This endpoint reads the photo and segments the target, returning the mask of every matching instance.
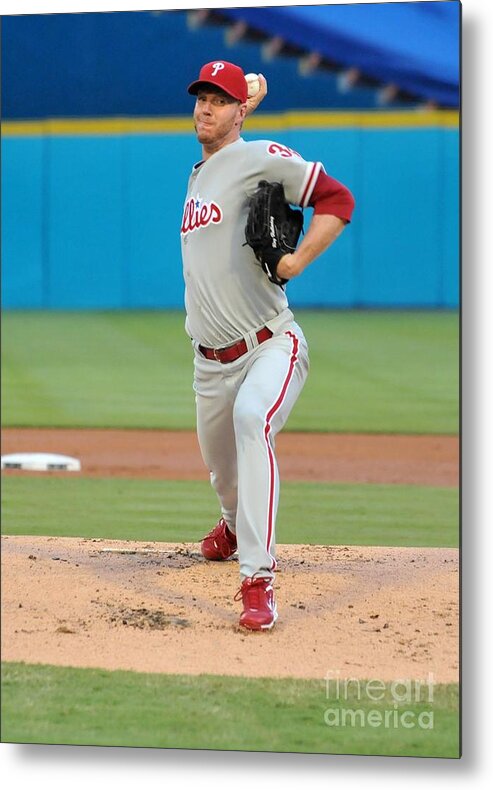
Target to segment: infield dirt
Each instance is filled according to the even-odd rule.
[[[276,438],[276,451],[282,480],[424,485],[441,486],[454,486],[458,485],[459,446],[456,436],[294,433],[285,432]],[[81,459],[83,476],[110,476],[158,479],[178,479],[201,480],[207,479],[207,472],[201,458],[195,433],[148,430],[9,428],[2,431],[2,453],[35,452],[49,452],[66,454]]]

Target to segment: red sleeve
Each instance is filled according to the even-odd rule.
[[[314,207],[314,214],[330,214],[350,222],[355,204],[354,198],[352,194],[344,185],[321,170],[312,192],[308,205]]]

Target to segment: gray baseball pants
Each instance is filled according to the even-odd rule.
[[[256,346],[252,340],[254,333],[249,334],[250,351],[233,362],[225,364],[204,358],[195,342],[194,380],[197,414],[197,435],[203,459],[210,472],[211,483],[219,499],[222,515],[231,531],[237,535],[241,579],[257,575],[272,577],[276,568],[275,525],[279,498],[279,476],[275,453],[275,437],[283,427],[305,383],[309,368],[307,343],[299,326],[291,321],[277,329],[270,339]]]

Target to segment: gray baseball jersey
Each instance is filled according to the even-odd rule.
[[[261,179],[282,182],[288,202],[303,207],[307,206],[322,166],[320,162],[308,162],[290,148],[269,140],[246,142],[241,138],[218,151],[209,159],[194,166],[189,181],[181,229],[182,254],[185,284],[186,330],[189,336],[202,345],[216,348],[226,346],[265,324],[288,308],[285,291],[270,282],[257,261],[251,248],[245,244],[245,228],[248,212],[248,201]]]

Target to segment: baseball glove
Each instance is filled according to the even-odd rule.
[[[283,185],[277,182],[268,182],[262,179],[250,200],[249,211],[245,231],[246,242],[253,250],[258,261],[270,281],[278,286],[282,287],[289,281],[277,275],[277,266],[280,260],[285,254],[294,252],[303,227],[303,214],[301,210],[292,209],[286,200]]]

